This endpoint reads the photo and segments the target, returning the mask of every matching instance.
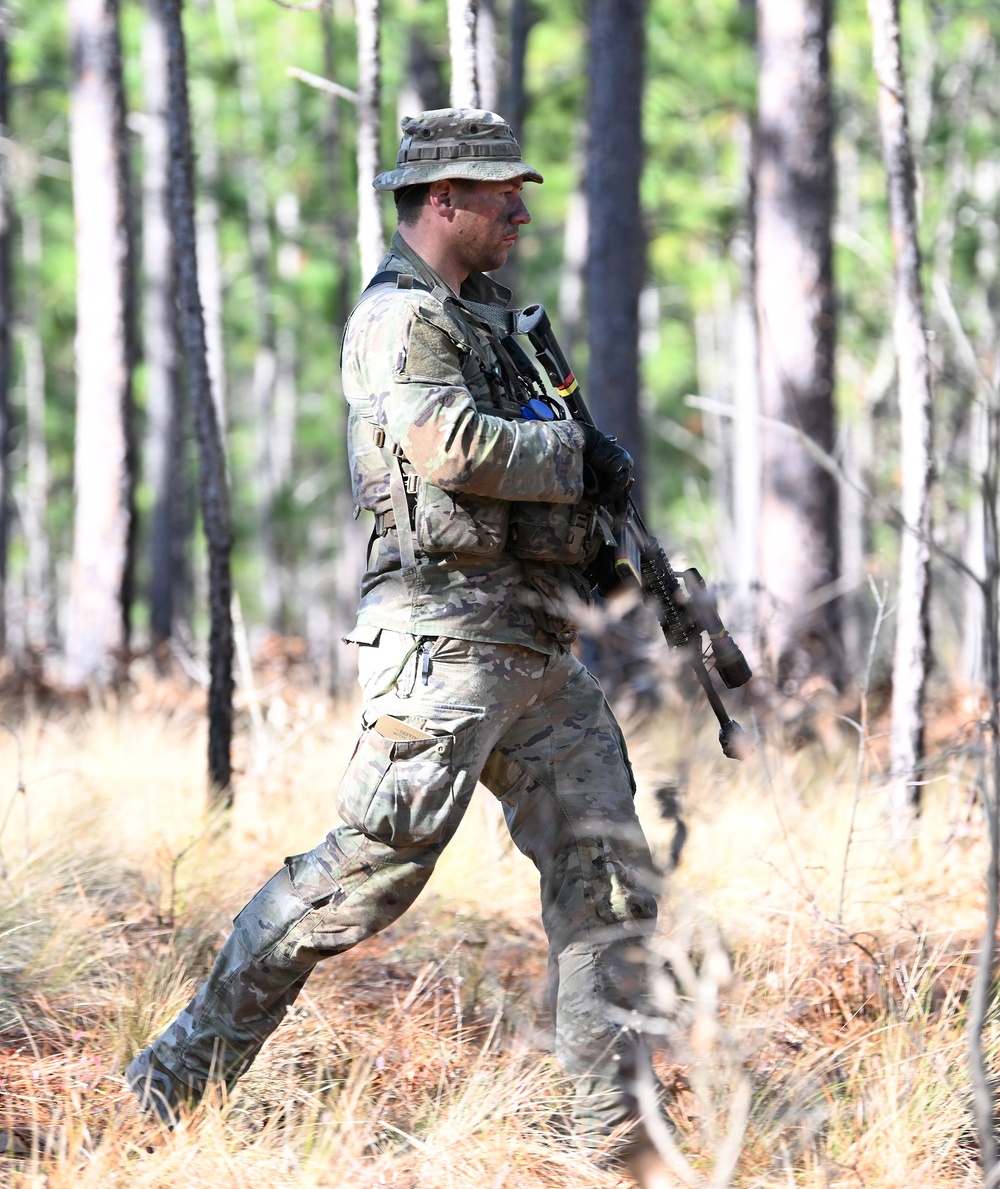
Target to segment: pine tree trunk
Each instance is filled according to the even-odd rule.
[[[25,411],[25,485],[20,517],[26,552],[24,644],[30,657],[41,659],[54,639],[54,619],[53,578],[46,515],[49,491],[48,449],[45,433],[45,366],[41,331],[41,219],[33,203],[22,215],[22,254],[24,265],[25,316],[21,331]]]
[[[480,87],[477,69],[477,14],[478,0],[448,0],[448,20],[451,73],[450,106],[460,108],[480,108]]]
[[[385,252],[385,240],[382,223],[380,194],[372,188],[372,180],[380,171],[381,84],[380,69],[380,0],[357,0],[358,101],[357,106],[358,238],[361,268],[362,286],[374,275]]]
[[[354,686],[357,675],[356,662],[342,638],[354,624],[362,577],[365,569],[367,533],[354,517],[354,506],[346,447],[336,476],[332,522],[323,523],[317,516],[310,519],[307,540],[309,562],[305,569],[306,632],[311,655],[320,659],[327,670],[328,685],[333,694],[347,694]],[[354,234],[349,215],[350,204],[338,201],[331,204],[330,233],[335,249],[339,273],[333,337],[339,343],[351,307],[353,288],[351,283]],[[341,125],[336,97],[329,98],[325,120],[325,157],[327,184],[331,196],[341,194]],[[331,13],[322,11],[325,77],[335,79],[338,74],[334,26]],[[347,442],[347,403],[342,400],[339,414],[338,441]],[[418,55],[423,44],[418,38],[409,45],[410,63]]]
[[[219,148],[215,125],[216,108],[214,90],[203,80],[199,90],[201,101],[196,110],[198,179],[196,205],[196,222],[199,287],[203,308],[212,394],[222,446],[225,452],[228,421],[228,407],[223,328],[223,299],[222,258],[219,239],[220,212],[217,195],[220,182]]]
[[[510,18],[510,58],[506,104],[504,114],[518,138],[522,138],[527,107],[527,97],[525,87],[525,65],[528,41],[533,21],[533,16],[530,0],[512,0]]]
[[[558,304],[560,341],[569,360],[574,360],[584,324],[585,304],[585,276],[587,264],[588,218],[585,176],[569,195],[564,226],[563,250],[559,281]]]
[[[77,257],[77,404],[74,473],[75,505],[72,570],[67,626],[65,681],[72,687],[87,684],[108,685],[121,674],[128,643],[134,525],[135,452],[133,443],[131,250],[128,221],[128,172],[117,0],[69,0],[73,79],[70,98],[70,132]]]
[[[495,0],[477,0],[475,36],[476,70],[478,89],[478,107],[492,111],[496,109],[499,99],[497,48],[497,22],[495,6]]]
[[[639,408],[638,309],[645,268],[645,241],[639,192],[643,160],[641,117],[644,59],[644,0],[590,0],[590,88],[588,150],[586,156],[586,182],[589,225],[587,282],[589,359],[588,391],[593,394],[592,413],[602,430],[615,435],[632,454],[641,473],[642,437]]]
[[[187,84],[186,50],[182,22],[182,0],[161,0],[168,45],[170,154],[170,210],[174,229],[177,288],[181,333],[200,458],[200,486],[203,523],[208,545],[210,608],[209,666],[210,670],[208,771],[210,806],[217,807],[232,804],[231,770],[233,633],[231,611],[233,593],[230,568],[231,532],[225,457],[211,389],[203,314],[199,295],[193,159]]]
[[[333,329],[335,342],[340,342],[353,303],[351,279],[352,273],[354,232],[349,211],[350,205],[342,200],[343,171],[342,162],[343,141],[341,121],[337,98],[330,95],[325,107],[323,121],[324,163],[330,215],[329,227],[338,270]],[[327,79],[337,78],[337,54],[336,31],[331,7],[324,5],[320,10],[324,68]]]
[[[835,443],[834,380],[834,300],[832,262],[834,175],[829,57],[830,0],[758,0],[758,46],[760,70],[755,180],[755,262],[760,406],[763,416],[791,425],[829,454]],[[842,681],[838,602],[830,599],[813,612],[800,610],[839,576],[838,484],[809,453],[804,443],[764,426],[762,434],[762,476],[760,574],[766,602],[763,624],[775,679],[779,688],[797,691],[807,677],[818,673],[839,686]]]
[[[908,125],[900,33],[898,0],[868,0],[873,34],[873,63],[879,87],[879,121],[888,182],[889,210],[895,265],[893,328],[897,356],[900,421],[901,506],[903,521],[900,553],[890,741],[890,777],[893,783],[892,820],[896,841],[904,838],[920,805],[920,782],[924,748],[924,711],[930,648],[929,608],[932,459],[932,396],[915,200],[916,181]]]
[[[144,353],[146,369],[146,473],[153,500],[150,528],[150,630],[154,647],[171,638],[176,615],[182,614],[187,587],[189,517],[183,453],[183,392],[176,336],[173,240],[168,211],[169,135],[167,123],[167,55],[166,34],[157,0],[147,0],[142,52],[145,117],[143,123],[144,172],[143,177]]]

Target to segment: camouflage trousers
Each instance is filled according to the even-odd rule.
[[[640,995],[644,950],[656,913],[650,855],[633,806],[634,784],[622,734],[594,677],[567,651],[550,657],[520,646],[410,636],[383,630],[375,644],[362,646],[358,670],[365,695],[362,731],[336,796],[341,824],[315,849],[286,859],[284,865],[240,912],[206,982],[152,1048],[157,1059],[197,1093],[213,1080],[232,1082],[245,1071],[296,997],[317,961],[346,950],[390,924],[414,903],[470,802],[478,780],[500,799],[513,841],[539,870],[543,920],[549,944],[549,980],[557,1059],[575,1084],[573,1119],[584,1142],[606,1133],[635,1114],[628,1085],[640,1045],[627,1023]]]

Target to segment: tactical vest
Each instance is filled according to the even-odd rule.
[[[593,560],[601,544],[613,537],[610,522],[604,511],[587,501],[572,505],[543,502],[511,502],[490,496],[443,490],[421,478],[386,432],[370,418],[371,439],[382,455],[387,475],[387,486],[366,484],[356,493],[360,505],[375,513],[376,534],[398,533],[401,564],[404,570],[415,565],[417,555],[463,554],[490,558],[505,550],[523,559],[584,567]],[[521,419],[532,393],[502,344],[499,332],[513,312],[457,301],[449,291],[431,288],[408,273],[388,271],[377,274],[366,288],[361,300],[386,287],[425,290],[441,301],[441,312],[432,322],[458,349],[463,380],[479,412],[507,420]]]

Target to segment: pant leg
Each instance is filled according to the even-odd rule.
[[[412,905],[469,804],[481,770],[497,738],[520,713],[543,658],[513,647],[438,640],[433,661],[424,662],[423,642],[395,633],[384,633],[377,648],[362,649],[360,674],[366,697],[362,732],[337,794],[337,807],[344,824],[312,851],[291,858],[243,909],[205,984],[152,1047],[154,1056],[180,1079],[200,1092],[210,1080],[235,1081],[247,1068],[296,997],[314,965],[324,957],[340,953],[389,925]],[[416,728],[417,738],[391,741],[375,725],[386,714]]]
[[[442,848],[439,844],[399,849],[347,827],[339,827],[316,849],[290,858],[235,918],[233,931],[220,952],[205,983],[171,1025],[151,1046],[155,1057],[186,1084],[201,1092],[211,1080],[232,1083],[245,1072],[296,998],[313,967],[321,958],[340,953],[389,925],[410,907],[428,880]]]
[[[640,1040],[627,1025],[627,1013],[639,1006],[645,962],[645,944],[656,921],[655,872],[633,804],[634,784],[622,735],[596,681],[573,657],[550,666],[549,683],[566,680],[529,711],[502,737],[483,774],[483,780],[501,799],[514,843],[533,860],[539,870],[543,920],[549,942],[549,977],[558,1061],[575,1082],[574,1121],[583,1140],[595,1140],[636,1114],[630,1086],[636,1061],[644,1058]]]

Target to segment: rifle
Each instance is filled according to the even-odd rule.
[[[637,582],[653,607],[668,646],[681,651],[702,687],[720,725],[719,739],[724,755],[742,761],[753,749],[741,726],[730,717],[707,669],[701,634],[707,632],[714,668],[728,689],[738,688],[749,681],[753,674],[743,654],[723,624],[714,599],[697,568],[686,569],[678,578],[658,540],[648,531],[631,496],[625,496],[625,510],[615,530],[615,546],[603,546],[592,571],[602,595],[619,583]],[[534,303],[520,312],[515,319],[515,331],[528,337],[540,362],[573,419],[594,424],[575,377],[559,345],[543,306]],[[502,343],[534,395],[528,406],[538,406],[533,414],[547,420],[543,407],[550,404],[533,363],[510,335]]]

